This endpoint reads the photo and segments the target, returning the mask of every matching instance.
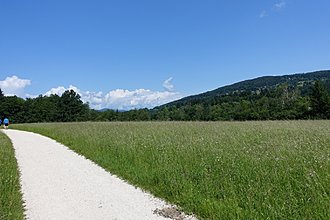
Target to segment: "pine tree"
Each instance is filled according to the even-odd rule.
[[[1,89],[0,87],[0,98],[1,100],[4,96],[4,94],[2,90]]]
[[[312,87],[311,100],[312,114],[317,117],[324,118],[329,118],[330,114],[330,98],[328,93],[324,85],[320,81],[316,81],[313,88]]]

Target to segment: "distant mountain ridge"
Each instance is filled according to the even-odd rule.
[[[322,70],[313,72],[278,76],[264,76],[248,80],[245,80],[240,82],[225,86],[203,93],[186,97],[163,105],[155,108],[159,109],[164,107],[179,106],[197,102],[201,103],[205,100],[219,96],[223,96],[228,95],[235,93],[250,92],[254,92],[259,91],[265,89],[272,89],[282,84],[288,84],[289,87],[299,87],[303,93],[309,89],[315,81],[323,81],[327,88],[330,89],[330,70]]]

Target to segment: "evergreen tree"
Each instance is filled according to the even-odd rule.
[[[330,98],[328,93],[324,85],[320,81],[316,81],[314,87],[312,88],[312,92],[310,97],[311,99],[311,103],[313,117],[314,116],[318,118],[329,118],[330,116]]]
[[[79,94],[78,94],[73,90],[68,90],[64,92],[60,98],[59,103],[59,117],[58,121],[62,121],[66,122],[73,121],[80,121],[87,120],[88,118],[88,105],[84,104],[83,103],[80,99],[81,98]]]
[[[1,100],[4,96],[4,94],[2,90],[1,89],[0,87],[0,98]]]

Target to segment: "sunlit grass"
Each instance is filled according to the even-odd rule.
[[[65,123],[16,125],[15,128],[33,131],[49,136],[68,146],[72,149],[92,160],[111,172],[138,186],[150,191],[154,194],[179,205],[187,212],[192,212],[205,219],[330,219],[330,121],[268,121],[266,122],[135,122],[89,123]]]
[[[17,163],[14,155],[14,151],[11,143],[9,139],[0,131],[0,220],[18,220],[23,219],[24,215],[23,214],[22,196],[20,192],[19,173],[17,167]]]

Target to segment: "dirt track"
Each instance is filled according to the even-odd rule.
[[[12,141],[15,149],[16,156],[21,174],[21,181],[23,196],[25,203],[27,219],[71,219],[126,219],[169,219],[159,215],[164,213],[160,210],[168,210],[169,206],[163,201],[152,196],[112,175],[92,162],[77,154],[53,140],[40,135],[28,132],[12,130],[7,130],[3,132],[7,134]],[[182,216],[177,215],[175,219],[193,219],[192,217]]]

